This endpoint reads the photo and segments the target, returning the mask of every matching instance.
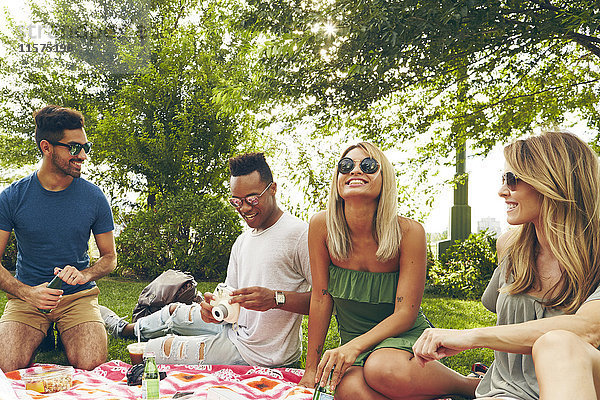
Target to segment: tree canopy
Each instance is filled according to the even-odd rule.
[[[367,132],[369,136],[389,135],[388,141],[407,140],[432,128],[435,133],[432,142],[423,147],[425,156],[447,155],[459,135],[479,151],[486,152],[497,142],[530,132],[535,126],[561,124],[569,113],[575,113],[595,128],[600,122],[597,108],[599,84],[600,39],[597,35],[600,18],[600,6],[596,1],[438,0],[386,0],[366,1],[334,0],[323,2],[288,0],[248,0],[250,7],[241,26],[264,34],[270,40],[261,60],[263,85],[260,93],[265,97],[312,98],[311,110],[316,113],[326,110],[339,110],[370,115],[387,109],[397,114],[395,123]]]

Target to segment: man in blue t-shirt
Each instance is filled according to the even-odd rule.
[[[107,336],[98,306],[98,289],[94,281],[114,270],[117,260],[113,233],[114,227],[111,209],[105,196],[97,186],[80,177],[82,164],[86,159],[91,147],[84,130],[84,117],[79,111],[50,105],[34,113],[36,143],[42,155],[42,163],[38,171],[13,183],[0,194],[0,256],[4,254],[11,230],[15,233],[18,251],[15,277],[0,264],[0,289],[7,293],[8,301],[0,321],[0,368],[5,371],[23,368],[31,363],[35,351],[42,341],[52,323],[56,324],[69,362],[77,368],[90,370],[107,360]],[[91,266],[88,252],[89,232],[93,234],[101,257]],[[62,281],[62,289],[47,288],[48,284],[56,274]]]

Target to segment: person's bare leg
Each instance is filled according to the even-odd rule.
[[[374,351],[366,360],[363,372],[366,384],[373,390],[390,399],[430,399],[445,395],[454,394],[469,397],[474,397],[475,390],[480,381],[479,378],[473,378],[464,376],[438,362],[429,362],[422,368],[409,352],[391,348],[385,348]]]
[[[128,323],[123,329],[119,336],[120,336],[124,338],[135,338],[135,335],[134,330],[135,324],[133,323]]]
[[[358,399],[365,400],[388,400],[388,398],[375,391],[370,387],[367,384],[364,378],[363,371],[363,367],[353,366],[347,370],[342,379],[336,388],[335,393],[335,400],[354,400]]]
[[[599,399],[600,387],[600,352],[591,345],[583,340],[572,332],[558,330],[548,332],[539,338],[534,344],[532,351],[536,373],[540,390],[540,400],[570,399],[587,400],[594,400]]]
[[[8,321],[0,323],[0,368],[6,372],[27,367],[32,360],[35,351],[45,337],[45,333],[28,325],[14,321]]]
[[[68,329],[60,333],[67,357],[69,361],[74,367],[87,370],[91,370],[106,361],[108,352],[107,345],[107,334],[103,324],[98,322],[85,322]]]

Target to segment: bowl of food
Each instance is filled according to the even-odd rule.
[[[69,389],[71,387],[74,370],[73,366],[54,366],[50,367],[35,367],[27,369],[21,376],[27,390],[33,390],[40,393],[54,393]]]

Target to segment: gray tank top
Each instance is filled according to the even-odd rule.
[[[528,355],[494,351],[494,361],[476,389],[476,397],[492,397],[507,396],[511,398],[526,400],[537,400],[539,396],[539,388],[536,377],[532,356]],[[538,298],[526,294],[512,295],[498,292],[501,288],[507,285],[504,261],[495,271],[482,297],[482,303],[489,310],[497,314],[497,325],[517,324],[528,321],[551,317],[564,314],[561,310],[543,307]],[[600,299],[600,286],[586,301],[596,300]]]

